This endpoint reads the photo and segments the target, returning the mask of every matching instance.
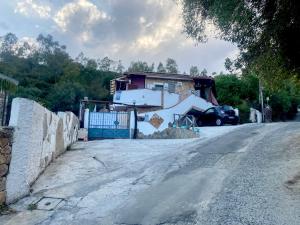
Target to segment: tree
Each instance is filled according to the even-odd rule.
[[[199,70],[197,66],[191,66],[190,71],[190,75],[193,76],[199,76],[200,75]]]
[[[18,39],[15,34],[11,33],[6,34],[5,36],[1,37],[2,41],[1,45],[0,50],[2,54],[8,53],[12,54],[16,53],[14,52],[14,48],[18,41]]]
[[[166,70],[162,62],[159,62],[159,64],[157,68],[157,72],[162,73],[166,73]]]
[[[147,63],[148,62],[139,61],[135,61],[137,62],[131,62],[131,63],[128,69],[128,72],[153,72],[154,68],[154,64],[153,63],[150,67]]]
[[[175,60],[171,58],[168,58],[166,61],[166,69],[167,73],[171,73],[175,74],[179,73],[178,68],[178,66]]]
[[[112,66],[114,63],[114,61],[113,60],[106,56],[107,57],[102,58],[104,59],[98,60],[98,64],[99,70],[104,71],[110,71]]]
[[[22,46],[17,44],[17,37],[11,33],[6,38],[2,37],[2,44],[4,39],[6,40],[5,47],[1,46],[0,51],[0,73],[5,74],[8,79],[0,79],[0,83],[3,89],[13,88],[16,90],[11,97],[22,97],[29,98],[36,101],[54,111],[61,111],[70,110],[77,114],[79,101],[86,95],[91,99],[102,100],[110,100],[111,97],[109,93],[110,81],[118,76],[116,73],[108,71],[98,71],[96,60],[85,57],[82,52],[74,61],[66,51],[66,48],[58,42],[54,40],[52,36],[46,36],[40,35],[38,39],[40,48],[35,51],[29,50],[32,52],[24,57]],[[12,81],[11,77],[20,82],[16,89],[7,81]]]
[[[206,69],[205,68],[201,71],[200,75],[203,76],[207,76],[208,73]]]
[[[124,65],[123,67],[121,60],[119,60],[116,67],[115,72],[119,73],[117,74],[122,74],[124,69]]]
[[[87,56],[86,58],[83,52],[78,53],[80,54],[75,58],[75,61],[83,65],[84,66],[86,66],[88,60]]]
[[[183,0],[183,13],[185,32],[198,41],[203,41],[207,40],[206,33],[206,27],[207,23],[212,23],[218,27],[220,31],[220,38],[235,43],[241,51],[240,63],[246,66],[253,63],[257,58],[266,52],[270,52],[273,56],[277,55],[282,57],[284,67],[291,71],[296,71],[300,78],[300,45],[297,34],[300,33],[300,2],[292,0],[267,0],[263,1],[253,0],[246,1],[242,0],[217,0],[213,1],[197,0]]]
[[[232,69],[233,63],[229,58],[226,58],[225,61],[224,65],[225,69],[229,71],[231,74],[233,71],[233,67]]]

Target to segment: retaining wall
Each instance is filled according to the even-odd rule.
[[[6,202],[11,203],[24,196],[29,194],[30,187],[33,183],[54,158],[58,156],[66,150],[71,144],[77,140],[79,122],[76,116],[70,112],[55,114],[34,101],[22,98],[15,98],[12,103],[11,117],[9,125],[14,128],[12,151],[12,156],[6,183]]]
[[[6,200],[6,181],[10,163],[11,159],[11,153],[13,134],[13,129],[11,128],[5,127],[1,127],[0,130],[0,206],[4,204]]]

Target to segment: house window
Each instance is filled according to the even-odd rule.
[[[163,90],[164,89],[164,85],[162,84],[155,84],[154,87],[155,90]]]
[[[174,81],[170,81],[168,84],[168,91],[171,93],[175,93],[175,88],[176,90],[175,86],[175,82]]]

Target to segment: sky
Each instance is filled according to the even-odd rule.
[[[165,62],[167,58],[176,59],[180,72],[188,72],[191,66],[198,66],[200,70],[206,68],[209,73],[225,71],[224,62],[226,57],[233,58],[239,53],[237,47],[230,43],[214,38],[216,31],[213,27],[209,29],[211,33],[207,42],[203,43],[197,43],[186,35],[183,31],[183,22],[181,14],[182,9],[180,3],[173,0],[0,0],[0,37],[9,32],[16,34],[20,39],[34,42],[35,38],[41,33],[45,35],[50,34],[61,44],[67,46],[67,50],[74,59],[81,51],[89,58],[102,58],[106,56],[115,60],[121,60],[125,67],[129,66],[130,62],[141,60],[150,63],[154,62],[156,66],[160,62]]]

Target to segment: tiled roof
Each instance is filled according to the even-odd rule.
[[[183,74],[175,74],[167,73],[149,72],[125,72],[124,75],[127,76],[144,76],[148,78],[153,78],[166,79],[183,80],[191,81],[195,79],[212,79],[211,77],[205,76],[193,77],[189,75]]]

